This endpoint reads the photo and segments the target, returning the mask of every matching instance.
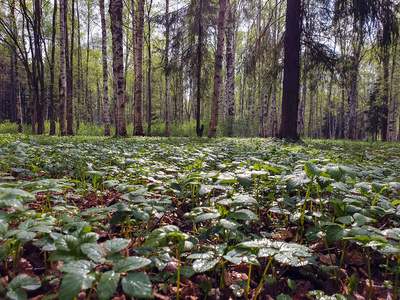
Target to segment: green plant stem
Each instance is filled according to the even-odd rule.
[[[252,268],[252,264],[249,265],[248,278],[247,283],[245,296],[246,300],[248,299],[249,291],[250,287],[250,283]]]
[[[368,299],[371,299],[372,297],[373,290],[372,279],[371,269],[370,262],[370,255],[369,248],[366,249],[367,253],[367,263],[368,273],[370,288],[368,296]]]
[[[398,257],[397,262],[397,266],[395,278],[394,288],[393,295],[394,295],[393,299],[397,299],[397,295],[398,283],[399,275],[400,261],[400,257]]]
[[[336,279],[337,282],[339,282],[340,277],[340,273],[341,269],[344,259],[345,251],[347,244],[347,240],[345,240],[344,243],[343,248],[342,246],[341,259],[340,257],[339,267]]]
[[[177,286],[176,299],[179,300],[180,298],[180,281],[181,265],[181,255],[179,247],[178,250],[177,254],[178,258],[178,262],[177,277]]]
[[[270,265],[271,265],[273,258],[272,256],[271,256],[268,262],[266,267],[265,268],[263,273],[259,284],[256,291],[254,298],[254,300],[256,300],[258,296],[262,286],[264,279],[265,276]]]

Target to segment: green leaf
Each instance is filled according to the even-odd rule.
[[[116,272],[121,273],[139,269],[150,264],[151,260],[142,257],[132,256],[134,257],[130,257],[119,260],[113,267],[113,270]]]
[[[253,183],[252,177],[247,175],[238,175],[236,178],[240,185],[244,187],[243,188],[247,189],[251,187]]]
[[[326,171],[334,180],[338,182],[340,181],[343,174],[342,170],[337,166],[331,166],[326,169]]]
[[[205,213],[196,217],[194,221],[196,223],[198,223],[206,221],[213,219],[219,218],[220,216],[220,214],[218,213]]]
[[[254,220],[258,218],[254,213],[249,210],[245,209],[240,209],[236,211],[235,212],[228,215],[228,219],[244,220],[248,220],[249,221]]]
[[[8,290],[6,294],[7,298],[14,300],[26,300],[27,298],[27,293],[21,288],[13,290]]]
[[[283,294],[281,294],[277,296],[276,300],[292,300],[292,299],[289,295]]]
[[[178,233],[182,233],[181,232],[178,227],[177,227],[173,225],[166,225],[151,232],[145,243],[147,245],[152,245],[162,247],[167,245],[170,241],[171,235]]]
[[[334,225],[332,226],[328,226],[326,230],[326,235],[327,241],[328,243],[332,243],[338,241],[342,239],[344,235],[344,231],[343,228],[338,225]]]
[[[105,262],[105,258],[107,254],[104,250],[104,249],[99,246],[98,244],[90,243],[86,243],[81,245],[81,249],[84,254],[89,258],[96,262],[101,263]]]
[[[101,300],[106,300],[111,298],[115,292],[118,286],[120,277],[120,274],[115,272],[112,270],[106,272],[101,276],[99,281],[97,285],[97,297]]]
[[[78,274],[84,275],[89,273],[92,269],[94,269],[96,265],[92,262],[85,260],[78,260],[80,261],[76,261],[65,264],[61,266],[60,266],[59,270],[67,273]]]
[[[225,219],[221,219],[220,221],[220,225],[226,229],[231,230],[236,230],[239,226],[239,224],[237,222]]]
[[[310,162],[306,162],[304,168],[306,173],[309,177],[313,177],[318,176],[322,173],[322,170],[315,165],[314,163]]]
[[[208,271],[214,268],[215,265],[218,264],[219,260],[215,259],[211,260],[205,259],[198,259],[193,262],[193,268],[195,272],[200,273]]]
[[[57,249],[57,250],[73,252],[79,249],[79,241],[76,237],[69,235],[65,235],[67,236],[63,236],[55,240],[55,245]]]
[[[24,274],[16,276],[8,285],[7,288],[9,290],[15,290],[21,288],[25,290],[35,290],[41,287],[41,282],[36,278],[31,277],[25,274]]]
[[[83,283],[86,275],[69,273],[64,276],[62,280],[61,285],[58,291],[58,299],[61,300],[72,300],[82,291],[83,287]]]
[[[293,280],[289,278],[287,281],[287,283],[289,287],[292,291],[293,292],[295,292],[297,288],[296,282]]]
[[[141,272],[135,272],[133,273],[128,273],[127,276],[122,279],[122,289],[128,296],[140,298],[154,298],[153,291],[153,287],[149,278],[148,275]]]
[[[115,239],[105,241],[104,244],[104,249],[110,253],[113,252],[117,252],[121,251],[127,247],[129,245],[130,241],[131,240],[120,238],[113,238]]]
[[[372,189],[375,193],[379,194],[377,193],[381,193],[386,186],[385,184],[377,183],[378,182],[373,182],[372,185]]]
[[[234,198],[234,201],[231,203],[234,205],[256,205],[259,203],[252,197],[247,195],[243,195],[239,194],[240,195],[236,195],[232,198]]]

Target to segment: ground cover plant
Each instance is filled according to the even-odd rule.
[[[309,141],[299,144],[292,144],[277,140],[251,139],[140,138],[130,139],[31,136],[0,134],[0,298],[19,299],[109,299],[114,298],[207,299],[395,299],[399,296],[400,250],[400,147],[396,144],[334,141]]]

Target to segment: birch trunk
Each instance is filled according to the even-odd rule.
[[[110,2],[110,9],[109,9],[111,21],[112,44],[113,60],[113,72],[114,96],[116,107],[117,114],[116,131],[116,136],[120,136],[127,137],[125,111],[125,79],[124,75],[123,52],[123,31],[122,16],[123,4],[122,0],[114,0]]]
[[[109,110],[108,87],[108,72],[107,49],[107,39],[106,24],[105,11],[104,0],[100,0],[101,25],[102,31],[102,59],[103,81],[103,94],[104,116],[104,122],[105,136],[111,136],[110,129],[110,114]]]

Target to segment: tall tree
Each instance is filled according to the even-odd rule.
[[[169,61],[169,46],[170,42],[169,33],[169,0],[166,0],[166,26],[165,31],[166,29],[165,36],[166,39],[165,44],[165,97],[165,136],[168,137],[170,136],[170,131],[169,127],[170,121],[170,110],[169,79],[170,70]]]
[[[288,138],[294,140],[298,140],[299,138],[297,131],[297,122],[299,98],[300,51],[301,19],[301,0],[287,0],[286,29],[284,44],[284,69],[283,90],[282,101],[281,122],[278,137],[281,138]]]
[[[102,59],[103,81],[103,94],[104,116],[104,127],[106,136],[111,136],[110,129],[110,114],[109,110],[108,91],[108,73],[107,50],[107,37],[106,26],[105,9],[104,0],[100,0],[101,27],[102,29]]]
[[[66,0],[60,0],[60,84],[59,95],[60,99],[59,110],[59,120],[60,132],[63,137],[67,134],[66,123],[66,105],[67,89],[66,66],[66,41],[65,20],[66,8],[67,10],[66,4]]]
[[[236,0],[228,1],[227,4],[227,10],[226,39],[226,81],[225,96],[225,100],[227,107],[227,119],[229,128],[228,135],[232,136],[234,131],[235,115],[235,64],[236,42]]]
[[[148,64],[147,68],[148,86],[148,90],[147,94],[148,98],[148,121],[147,136],[151,136],[152,114],[152,85],[151,87],[152,79],[151,75],[152,73],[152,62],[151,41],[151,20],[150,16],[152,5],[153,0],[150,0],[147,7],[147,23],[148,29],[147,33],[148,35],[147,39],[148,45]]]
[[[54,90],[55,82],[55,76],[54,72],[55,62],[55,52],[56,44],[55,46],[56,31],[56,27],[57,5],[57,0],[54,0],[54,4],[52,20],[52,27],[51,50],[51,54],[49,66],[50,70],[50,89],[49,93],[50,101],[49,113],[50,121],[50,130],[49,134],[52,135],[56,135],[55,108]]]
[[[111,23],[112,42],[113,62],[113,75],[114,95],[114,99],[116,110],[116,136],[126,137],[127,135],[125,111],[125,79],[124,75],[123,52],[123,25],[122,20],[123,4],[123,0],[114,0],[110,2],[109,10]]]
[[[67,70],[67,135],[74,135],[73,100],[73,65],[74,51],[75,19],[75,0],[71,0],[71,42],[69,54],[67,57],[67,62],[66,66]],[[67,50],[68,48],[68,30],[67,28],[68,20],[65,20],[65,26],[67,33]]]
[[[134,99],[135,103],[134,114],[134,136],[140,136],[144,135],[143,131],[142,118],[142,80],[143,76],[142,72],[143,54],[143,42],[144,20],[144,10],[145,0],[138,0],[138,16],[137,29],[135,51],[135,87]]]
[[[222,73],[223,51],[224,47],[225,27],[226,0],[220,0],[219,16],[218,21],[217,46],[215,57],[215,63],[214,82],[213,95],[211,115],[208,137],[212,138],[216,138],[216,133],[218,121],[219,106],[219,102],[221,90],[222,82]]]

